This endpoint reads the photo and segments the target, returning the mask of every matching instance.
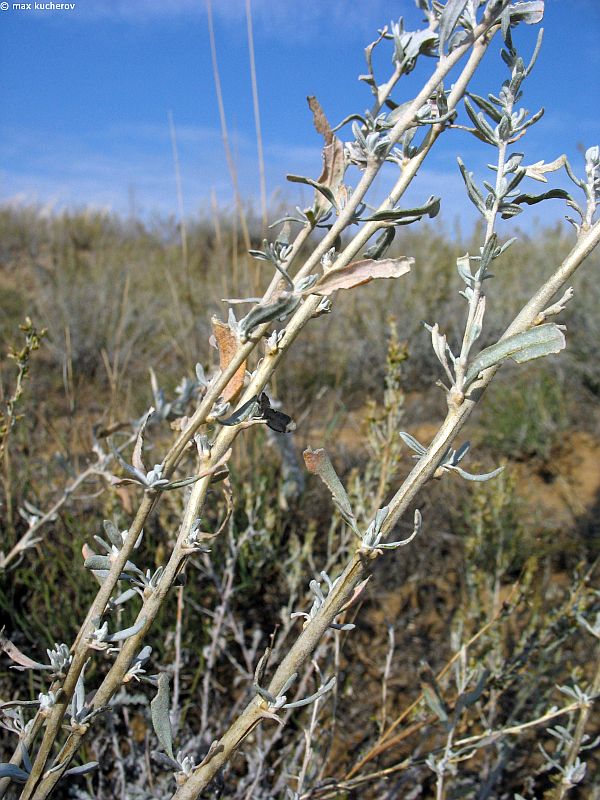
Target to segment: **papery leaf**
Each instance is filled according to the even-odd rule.
[[[236,355],[240,344],[238,336],[232,329],[229,324],[223,322],[216,317],[212,317],[211,322],[219,354],[220,368],[223,373]],[[243,387],[246,368],[246,360],[244,360],[222,392],[222,397],[225,402],[235,402]]]
[[[483,325],[483,318],[485,313],[486,303],[486,299],[484,295],[481,295],[478,300],[476,309],[471,326],[468,333],[467,344],[469,351],[475,341],[480,336]]]
[[[470,266],[470,258],[468,254],[457,258],[457,270],[459,275],[466,285],[470,287],[474,281]]]
[[[326,451],[322,448],[315,450],[307,448],[303,454],[305,464],[309,472],[318,476],[326,486],[330,492],[336,504],[346,519],[351,520],[355,519],[347,493],[332,464]]]
[[[322,108],[314,95],[306,98],[313,115],[313,119],[316,130],[324,137],[323,160],[323,166],[321,174],[316,182],[315,188],[337,209],[339,205],[338,198],[342,188],[346,165],[344,155],[344,148],[342,142],[335,136]],[[324,204],[318,194],[315,200],[315,212],[328,211],[328,204]]]
[[[537,181],[547,183],[547,178],[545,177],[545,173],[550,172],[554,172],[566,166],[568,162],[566,156],[563,154],[553,161],[547,164],[542,160],[539,161],[525,167],[527,176]]]
[[[135,469],[145,474],[146,470],[142,457],[144,434],[147,423],[150,417],[154,412],[155,408],[151,407],[142,419],[136,439],[132,456],[132,464]]]
[[[447,365],[447,360],[446,352],[447,350],[447,340],[446,336],[440,333],[438,323],[435,323],[430,329],[433,349],[438,359],[442,365]]]
[[[151,717],[155,733],[161,745],[169,757],[174,759],[172,744],[173,740],[169,712],[170,701],[169,680],[167,673],[160,673],[158,680],[158,690],[156,695],[151,702]]]
[[[347,289],[370,282],[375,279],[392,278],[398,278],[410,271],[411,266],[414,262],[413,257],[401,257],[403,258],[377,260],[367,259],[354,262],[344,267],[330,269],[312,288],[304,292],[308,294],[329,295],[340,289]]]
[[[465,378],[465,387],[475,380],[481,372],[490,367],[497,365],[510,358],[516,362],[521,363],[551,354],[560,352],[566,345],[565,335],[556,323],[547,323],[510,336],[483,350],[479,353],[470,365]]]
[[[334,138],[334,134],[330,124],[319,102],[315,96],[308,96],[307,100],[309,107],[313,114],[313,121],[316,131],[323,136],[326,144],[330,144]]]
[[[439,44],[440,54],[443,56],[445,44],[452,34],[457,23],[467,4],[468,0],[449,0],[444,7],[439,19]]]
[[[49,669],[48,665],[45,665],[30,658],[20,651],[4,634],[3,629],[0,632],[0,650],[4,651],[10,659],[18,665],[15,669],[23,670],[24,669]]]
[[[335,199],[334,208],[340,208],[340,202],[346,195],[346,189],[343,183],[346,168],[346,164],[343,144],[337,137],[333,141],[330,145],[326,145],[323,150],[323,169],[318,181],[320,185],[324,185],[328,187]],[[323,210],[328,211],[327,207]]]

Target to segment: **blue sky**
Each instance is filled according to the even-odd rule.
[[[231,205],[232,192],[221,139],[204,0],[76,0],[72,10],[0,10],[0,201],[35,203],[52,208],[94,206],[127,214],[132,207],[142,216],[177,213],[177,198],[168,117],[171,111],[176,128],[186,215],[206,214],[213,193],[222,208]],[[306,95],[316,94],[332,123],[372,105],[369,89],[356,79],[364,70],[363,47],[375,38],[377,28],[402,15],[409,30],[421,25],[413,0],[252,0],[254,38],[269,197],[273,203],[309,203],[310,196],[284,181],[287,171],[317,177],[320,171],[320,142],[306,105]],[[582,165],[577,148],[600,142],[598,103],[600,0],[547,0],[544,47],[536,68],[526,85],[523,105],[533,111],[545,105],[546,115],[524,141],[529,160],[552,160],[564,151],[576,166]],[[214,21],[225,108],[243,196],[257,201],[259,188],[244,0],[213,0]],[[494,153],[491,148],[457,131],[442,137],[411,195],[417,201],[439,193],[446,201],[445,219],[474,219],[457,175],[456,153],[477,173]],[[497,91],[504,77],[498,43],[493,45],[473,91]],[[521,26],[515,36],[526,57],[530,54],[537,29]],[[406,100],[423,72],[416,70],[394,96],[399,101]],[[545,219],[556,219],[565,211],[557,201],[546,206]],[[382,77],[390,69],[390,47],[380,60]],[[433,68],[434,60],[427,60],[421,70]]]

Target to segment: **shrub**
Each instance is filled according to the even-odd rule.
[[[428,618],[424,629],[433,664],[414,665],[405,688],[417,680],[422,693],[390,722],[390,682],[397,632],[390,623],[381,686],[380,712],[372,716],[364,749],[342,776],[327,782],[328,765],[334,754],[337,719],[365,713],[376,684],[366,668],[353,687],[346,681],[342,643],[352,648],[357,603],[380,605],[382,592],[369,583],[372,572],[393,563],[409,544],[423,542],[423,518],[414,501],[430,480],[483,482],[500,477],[502,466],[475,473],[464,468],[470,444],[455,441],[504,361],[529,362],[564,349],[564,327],[552,321],[571,299],[570,278],[600,240],[600,222],[594,220],[599,193],[600,149],[585,151],[585,178],[579,178],[564,157],[548,165],[526,159],[512,147],[541,116],[519,109],[520,97],[538,50],[526,64],[516,50],[513,28],[541,20],[543,3],[493,0],[481,5],[450,0],[445,5],[420,2],[428,27],[415,33],[393,22],[366,51],[374,106],[368,114],[349,116],[350,141],[341,142],[315,98],[308,101],[324,145],[322,177],[288,176],[315,189],[313,205],[275,222],[277,234],[249,253],[274,275],[260,302],[248,297],[244,314],[210,322],[220,364],[207,377],[201,364],[168,396],[152,374],[153,406],[126,431],[118,424],[94,430],[95,464],[88,470],[118,488],[123,506],[83,548],[84,566],[99,585],[71,648],[61,642],[48,649],[49,664],[32,661],[4,637],[3,650],[23,669],[47,672],[49,687],[36,680],[37,700],[8,702],[3,709],[5,725],[20,738],[9,764],[2,765],[0,795],[12,784],[23,785],[21,800],[42,800],[112,756],[117,774],[99,774],[124,796],[196,798],[215,780],[229,796],[332,797],[371,784],[375,793],[394,774],[394,793],[488,797],[503,780],[509,791],[544,791],[554,780],[559,798],[585,778],[586,727],[600,683],[600,658],[594,657],[591,678],[582,669],[583,636],[599,639],[597,598],[585,572],[548,606],[536,590],[536,564],[520,554],[509,480],[472,500],[466,548],[465,603],[456,615],[444,603],[458,577],[449,567],[459,545],[450,535],[430,539],[443,558],[444,574],[434,574],[428,548],[421,567],[432,583],[425,601],[417,588],[412,609]],[[481,237],[470,253],[456,258],[464,322],[448,307],[447,337],[433,315],[444,293],[422,283],[428,331],[448,412],[429,443],[398,429],[405,401],[399,377],[405,354],[392,325],[388,341],[383,404],[371,411],[363,458],[343,484],[325,449],[304,451],[306,469],[320,479],[335,508],[330,521],[291,503],[284,484],[294,474],[293,455],[282,446],[279,481],[264,466],[247,476],[236,474],[232,451],[259,427],[270,436],[286,437],[296,426],[289,412],[266,392],[287,353],[308,324],[332,311],[338,297],[370,281],[406,280],[415,259],[390,251],[397,229],[437,215],[441,199],[433,196],[417,207],[402,208],[400,200],[440,135],[458,125],[459,104],[464,103],[468,132],[496,150],[491,182],[480,183],[458,159],[467,194],[482,217]],[[530,205],[552,199],[568,201],[577,238],[561,262],[536,286],[523,291],[523,307],[497,337],[487,331],[486,297],[513,241],[500,239],[500,225]],[[82,275],[80,301],[88,296],[93,241],[104,232],[103,220],[66,225],[65,266]],[[508,76],[500,90],[483,98],[466,90],[483,54],[500,35]],[[145,692],[130,689],[151,686],[150,715],[159,747],[153,759],[177,778],[174,790],[139,757],[144,731]],[[413,100],[399,107],[391,97],[398,81],[430,56],[437,58]],[[523,193],[524,181],[564,168],[576,189],[573,197],[561,188],[535,194]],[[351,302],[343,309],[351,327],[368,332],[375,325],[382,352],[386,320],[367,304],[364,315]],[[27,550],[47,515],[31,507],[25,534],[1,560],[5,569]],[[393,46],[393,72],[385,83],[374,75],[372,52],[386,44]],[[130,343],[147,322],[111,318],[115,307],[106,299],[107,320]],[[374,179],[383,171],[392,181],[388,197],[374,210],[366,204]],[[555,744],[533,751],[527,733],[545,729]],[[153,642],[151,628],[172,619],[173,631],[164,643]],[[400,760],[392,749],[415,732],[422,738]],[[74,768],[70,764],[80,749],[94,749],[98,759]],[[108,708],[118,708],[127,731],[123,747]],[[176,435],[163,457],[155,455],[169,423]],[[108,353],[110,342],[81,324],[81,342],[89,335]],[[231,705],[218,696],[226,683],[240,687]],[[549,694],[560,680],[561,706],[549,708]],[[184,631],[185,604],[198,615]],[[438,642],[448,628],[452,633],[449,653]],[[367,767],[383,756],[393,759],[379,771]],[[103,716],[107,717],[100,740],[90,741]],[[78,478],[74,478],[57,506],[63,507]],[[520,568],[521,581],[508,592],[506,586]],[[400,480],[408,456],[415,458],[413,468]],[[232,759],[246,741],[243,764]],[[352,192],[345,182],[358,172]],[[529,742],[519,750],[513,736]]]

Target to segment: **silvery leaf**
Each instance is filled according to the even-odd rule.
[[[303,453],[304,459],[307,469],[321,479],[331,493],[333,499],[344,517],[352,527],[356,528],[356,522],[348,496],[345,489],[338,476],[331,462],[327,453],[323,448],[315,450],[308,448]],[[317,583],[316,588],[320,593],[320,589]]]
[[[161,673],[158,678],[158,690],[156,695],[151,702],[151,716],[154,729],[158,739],[161,745],[169,757],[174,759],[172,744],[172,732],[169,714],[170,697],[169,686],[169,679],[167,673]]]
[[[475,94],[468,92],[467,96],[474,102],[484,111],[497,123],[501,120],[501,113],[495,105],[489,101]],[[509,162],[505,166],[505,171],[507,171]]]
[[[510,336],[483,350],[479,353],[470,365],[465,378],[465,388],[476,379],[481,372],[490,367],[497,365],[510,358],[517,363],[521,363],[551,354],[560,352],[566,345],[566,339],[561,329],[554,323],[546,323],[529,330]]]
[[[88,773],[94,770],[98,767],[99,762],[95,761],[91,761],[79,766],[74,767],[69,769],[64,772],[64,776],[74,776],[83,775]]]
[[[568,192],[564,189],[556,188],[539,195],[522,194],[515,198],[512,202],[518,205],[524,203],[528,205],[533,205],[548,199],[559,199],[570,200],[571,198]]]
[[[486,211],[485,201],[483,195],[473,180],[473,173],[468,172],[464,164],[460,158],[457,158],[459,166],[467,191],[468,196],[480,212],[485,215]]]
[[[301,301],[301,297],[293,293],[285,293],[279,298],[271,303],[263,305],[259,305],[252,309],[239,323],[240,338],[245,341],[253,330],[260,325],[265,323],[284,318],[294,311]]]
[[[127,628],[109,635],[105,637],[105,641],[112,643],[123,641],[140,632],[146,623],[146,617],[142,617],[133,625]]]
[[[376,260],[382,258],[389,248],[395,237],[395,228],[391,226],[384,229],[384,231],[379,235],[375,241],[364,253],[365,258],[375,259]]]
[[[455,28],[461,15],[466,7],[468,0],[448,0],[439,19],[439,45],[440,55],[443,55],[446,42],[449,39]]]
[[[6,777],[15,782],[21,784],[25,784],[29,777],[29,774],[19,767],[13,764],[3,763],[0,766],[0,778],[4,778]]]

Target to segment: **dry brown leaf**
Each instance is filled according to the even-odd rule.
[[[354,262],[344,267],[330,270],[312,287],[306,290],[305,294],[329,295],[340,289],[347,289],[364,284],[376,279],[397,278],[409,272],[414,261],[413,257],[402,257],[395,259],[385,259],[377,260],[367,259]]]
[[[303,452],[303,457],[306,467],[311,474],[319,475],[324,461],[328,458],[325,450],[322,448],[315,450],[308,448]]]
[[[40,662],[34,661],[17,648],[4,634],[3,629],[0,632],[0,650],[5,652],[8,657],[19,667],[23,669],[33,669],[38,668],[41,666]]]
[[[338,202],[341,193],[345,171],[344,147],[342,143],[334,134],[324,112],[315,96],[308,96],[308,103],[313,115],[315,129],[324,137],[325,142],[322,155],[323,159],[323,167],[322,172],[317,182],[329,188]],[[316,192],[316,203],[319,207],[328,208],[329,204],[320,192]]]
[[[315,128],[325,139],[325,144],[330,144],[334,138],[334,134],[323,110],[319,102],[315,96],[308,96],[307,99],[309,107],[313,114],[313,120]]]
[[[237,336],[228,325],[214,316],[211,321],[216,342],[218,347],[221,371],[223,371],[229,366],[237,351],[240,343]],[[234,402],[238,397],[243,387],[246,368],[246,360],[240,366],[224,389],[222,394],[223,398],[226,402]]]

